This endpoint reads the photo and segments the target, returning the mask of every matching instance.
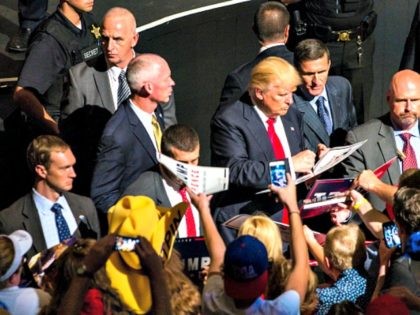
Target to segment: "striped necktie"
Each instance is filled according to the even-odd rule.
[[[127,82],[126,75],[125,71],[123,70],[122,69],[118,78],[118,83],[119,83],[118,87],[117,98],[117,104],[118,106],[124,101],[131,95],[131,92]]]

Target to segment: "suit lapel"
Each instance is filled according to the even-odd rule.
[[[285,116],[281,116],[281,118],[287,139],[290,150],[290,152],[291,156],[292,156],[301,151],[300,145],[300,141],[298,140],[302,137],[298,134],[300,133],[300,128],[293,121],[290,117],[293,113],[291,108],[290,107],[288,111]]]
[[[244,119],[248,122],[246,126],[250,133],[254,138],[256,145],[260,146],[261,150],[264,154],[267,160],[270,161],[274,160],[274,154],[272,146],[267,134],[267,131],[263,123],[253,107],[253,106],[243,103],[242,102],[243,108],[243,115]]]
[[[102,103],[105,108],[112,113],[114,113],[116,108],[113,99],[111,91],[111,86],[110,84],[108,75],[106,71],[94,71],[93,74],[93,79],[94,81]]]
[[[318,136],[322,143],[329,144],[329,136],[326,131],[317,114],[310,104],[310,102],[300,93],[295,95],[295,105],[298,110],[304,114],[303,117],[306,126],[310,129]]]
[[[395,142],[394,135],[392,128],[388,125],[382,122],[378,133],[381,137],[378,141],[378,145],[380,150],[383,157],[383,163],[396,156],[397,150]],[[387,171],[391,184],[395,185],[398,183],[398,179],[400,175],[399,163],[393,163]]]
[[[130,126],[134,135],[137,139],[139,143],[143,146],[144,150],[149,154],[153,161],[157,161],[156,152],[155,147],[150,137],[145,128],[139,119],[130,107],[128,99],[120,106],[124,106],[124,110],[126,111],[126,115],[130,124]],[[162,125],[163,125],[162,119],[158,116],[158,120],[161,126],[163,131]]]
[[[46,248],[46,243],[42,229],[40,220],[36,206],[32,196],[31,192],[25,196],[24,206],[22,210],[23,224],[25,230],[33,236],[33,246],[36,252],[40,252],[42,250]]]
[[[80,222],[80,217],[81,215],[85,215],[84,210],[80,207],[80,203],[79,203],[71,197],[72,196],[64,192],[64,196],[69,205],[71,211],[75,219],[77,224],[81,223]],[[78,226],[74,234],[74,236],[78,237],[82,237],[81,236]]]

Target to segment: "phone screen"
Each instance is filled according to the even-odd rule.
[[[121,236],[116,236],[116,242],[115,240],[114,250],[119,251],[134,251],[135,246],[139,241],[139,239],[138,238],[134,238]]]
[[[286,165],[284,161],[275,161],[269,163],[270,171],[271,183],[276,186],[283,187],[287,186],[286,169]]]
[[[398,229],[397,225],[393,222],[387,222],[383,223],[383,232],[385,244],[388,248],[400,247],[401,243],[400,238],[398,233]]]

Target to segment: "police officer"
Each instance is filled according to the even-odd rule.
[[[21,72],[14,94],[14,101],[26,114],[34,135],[47,133],[58,134],[57,122],[59,118],[60,108],[60,103],[66,95],[66,76],[70,67],[84,60],[96,57],[101,51],[99,44],[100,32],[89,12],[93,9],[94,0],[60,0],[58,8],[48,19],[43,22],[31,36],[26,59]]]
[[[372,34],[376,24],[376,14],[373,10],[373,0],[282,0],[283,3],[288,4],[293,17],[292,22],[292,29],[290,42],[292,46],[305,38],[317,38],[326,43],[331,54],[331,75],[341,75],[347,78],[352,85],[354,102],[356,109],[358,124],[364,123],[367,115],[373,84],[373,64],[374,38]]]

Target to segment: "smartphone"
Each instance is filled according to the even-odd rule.
[[[116,236],[116,242],[115,240],[114,250],[119,251],[134,251],[135,245],[141,241],[137,238],[128,237],[122,236]]]
[[[398,232],[398,228],[396,224],[394,222],[390,221],[391,222],[386,222],[382,224],[384,238],[385,244],[388,248],[400,247],[401,243],[400,238]]]
[[[274,161],[269,163],[270,173],[271,183],[276,186],[280,187],[284,187],[287,185],[286,170],[286,165],[285,161]]]

